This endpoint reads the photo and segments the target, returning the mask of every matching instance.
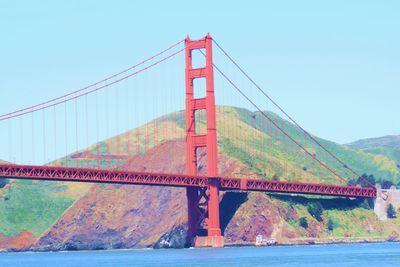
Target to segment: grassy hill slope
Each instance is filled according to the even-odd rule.
[[[387,136],[380,137],[359,140],[346,145],[351,148],[360,150],[364,152],[373,154],[378,155],[382,155],[396,161],[398,170],[400,167],[400,135],[391,135]]]
[[[304,168],[304,159],[297,157],[290,146],[283,146],[260,113],[232,107],[217,107],[217,123],[219,151],[228,158],[224,162],[229,162],[229,175],[236,176],[256,177],[260,179],[271,179],[276,175],[282,180],[303,179],[313,180],[313,175],[309,168]],[[91,191],[91,184],[18,181],[11,181],[9,185],[0,190],[0,234],[14,236],[23,230],[31,231],[36,237],[42,236],[57,220],[70,209],[80,210],[75,205]],[[146,157],[148,152],[167,142],[184,140],[184,111],[166,115],[145,125],[91,146],[68,157],[68,166],[95,167],[99,163],[102,168],[108,167],[134,170],[129,160],[141,158],[143,167],[163,170],[161,166],[156,166],[157,161]],[[332,152],[361,173],[372,174],[379,179],[399,181],[399,170],[394,159],[387,155],[376,154],[342,145],[318,138],[319,141],[329,148]],[[339,236],[355,234],[365,226],[345,224],[345,220],[350,221],[355,212],[334,209],[330,211],[325,211],[324,216],[333,218],[337,225],[336,231],[326,232],[323,223],[317,223],[321,229],[316,236],[332,234]],[[283,216],[284,224],[297,236],[313,236],[309,230],[302,230],[298,227],[299,217],[308,217],[305,203],[295,203],[290,207],[295,209],[297,215],[292,218]],[[276,122],[290,132],[296,140],[301,141],[303,136],[294,125],[269,112]],[[370,210],[361,208],[359,212],[368,214],[360,215],[371,219],[371,235],[376,233],[376,229],[384,229],[383,223],[373,221],[374,215]],[[249,217],[246,210],[239,208],[234,218]],[[307,149],[318,156],[320,152],[316,146],[307,143]],[[284,206],[289,200],[275,200],[274,207]],[[201,120],[198,126],[200,131],[204,130],[204,114],[199,114]],[[268,206],[271,200],[263,197],[257,198],[260,202]],[[52,163],[52,165],[66,165],[66,159],[61,159]],[[176,172],[184,172],[183,166],[177,167]],[[178,153],[184,154],[184,146],[180,146]],[[283,169],[293,170],[284,176]],[[149,196],[162,197],[162,195],[148,193]],[[241,237],[232,235],[232,242]],[[241,207],[244,207],[249,204],[242,203]],[[358,228],[350,231],[351,226]],[[266,226],[259,224],[260,229]],[[206,169],[203,163],[202,170]],[[110,193],[114,197],[119,197]]]

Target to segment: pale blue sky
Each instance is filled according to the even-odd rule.
[[[390,1],[236,1],[162,1],[1,1],[0,6],[0,80],[1,114],[63,94],[122,69],[183,38],[188,34],[196,39],[209,32],[254,77],[256,81],[302,125],[311,132],[321,137],[341,143],[349,142],[362,138],[400,133],[400,48],[400,1]]]

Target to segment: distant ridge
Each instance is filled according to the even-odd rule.
[[[353,149],[358,149],[370,153],[378,155],[383,155],[396,161],[397,162],[397,166],[400,170],[400,135],[388,135],[386,136],[363,139],[347,144],[345,145]]]
[[[382,147],[389,148],[400,149],[400,135],[388,135],[386,136],[363,139],[347,144],[349,147],[357,149],[363,149],[377,147]]]

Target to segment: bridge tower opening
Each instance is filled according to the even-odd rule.
[[[189,245],[200,246],[224,247],[224,240],[221,234],[219,211],[219,182],[218,178],[217,148],[216,119],[216,112],[214,90],[213,63],[212,54],[212,38],[209,34],[200,40],[191,40],[188,36],[185,41],[185,48],[186,100],[186,173],[189,175],[197,175],[197,154],[198,148],[203,148],[206,150],[207,166],[207,176],[210,178],[207,187],[187,187],[188,213],[188,232],[187,241]],[[200,110],[204,110],[206,114],[206,130],[205,134],[200,134],[196,133],[196,118],[195,113]],[[193,68],[193,61],[192,52],[197,49],[201,49],[205,50],[206,63],[204,67]],[[205,79],[206,91],[205,97],[199,98],[195,98],[194,89],[194,79]]]

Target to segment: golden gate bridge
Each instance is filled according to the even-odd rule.
[[[3,145],[3,157],[9,161],[0,164],[0,178],[102,183],[179,187],[186,188],[188,219],[187,243],[196,246],[222,247],[224,243],[220,225],[220,191],[253,191],[363,198],[376,198],[376,189],[318,139],[304,129],[259,86],[249,75],[211,36],[197,40],[192,40],[188,37],[144,60],[104,79],[59,97],[9,113],[0,116],[1,128],[9,135],[6,139],[8,149]],[[124,84],[172,60],[183,54],[185,61],[185,109],[181,113],[178,109],[168,116],[143,122],[143,118],[153,108],[153,117],[163,111],[168,101],[177,102],[176,92],[183,96],[183,88],[173,87],[174,93],[170,92],[165,84],[158,85],[163,89],[153,93],[151,87],[144,92],[142,86],[132,95],[130,86],[123,88],[125,94],[120,93]],[[180,172],[172,173],[154,172],[131,169],[127,163],[135,159],[135,155],[144,155],[152,148],[172,140],[184,142],[185,168]],[[244,115],[227,106],[216,104],[214,71],[233,89],[224,96],[236,94],[258,113]],[[213,43],[232,65],[262,96],[256,99],[230,77],[213,59]],[[219,173],[219,151],[238,161],[252,162],[256,158],[257,165],[243,173],[233,172]],[[291,122],[284,121],[270,112],[264,110],[260,104],[268,100]],[[129,128],[134,113],[139,124],[144,123],[141,131],[122,132],[123,124]],[[54,149],[53,161],[44,165],[36,163],[41,153],[44,164],[50,156],[50,149]],[[115,142],[100,141],[100,132],[105,129],[107,138],[111,136]],[[199,80],[203,81],[204,93],[199,98],[197,88]],[[233,115],[242,118],[245,124],[230,123]],[[200,67],[195,61],[195,52],[203,58],[204,64]],[[56,161],[60,146],[65,148],[65,156]],[[199,163],[201,152],[207,161],[203,170]],[[110,119],[112,97],[117,111]],[[111,123],[116,131],[111,135]],[[148,161],[149,169],[155,162]],[[87,149],[79,149],[85,143]],[[23,159],[30,154],[30,159]],[[94,145],[89,141],[95,139]],[[103,102],[98,101],[103,96]],[[15,160],[17,152],[19,157]]]

